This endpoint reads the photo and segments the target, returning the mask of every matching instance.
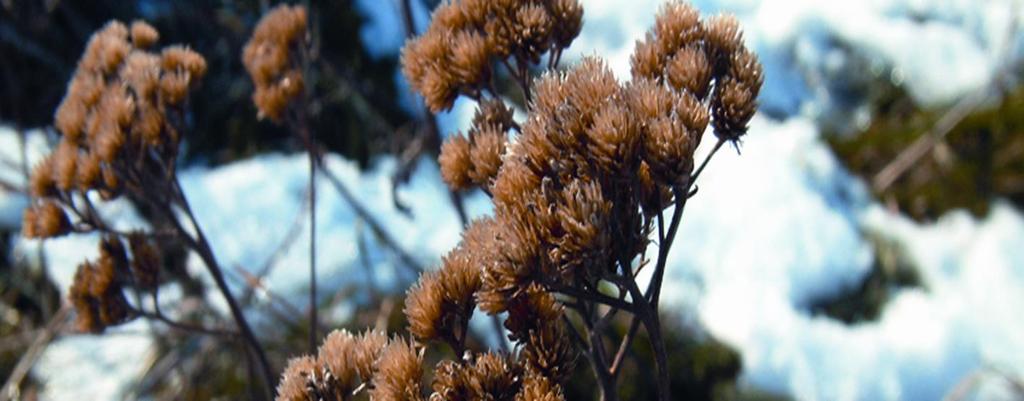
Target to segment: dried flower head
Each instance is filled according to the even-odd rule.
[[[372,381],[373,388],[370,392],[370,398],[374,400],[389,401],[420,401],[424,399],[421,392],[422,356],[411,342],[399,339],[395,339],[383,350],[378,361],[377,371],[374,375]]]
[[[301,356],[289,360],[277,388],[277,401],[320,401],[311,397],[307,391],[307,378],[313,374],[313,372],[319,369],[318,364],[315,358],[310,356]]]
[[[562,389],[557,383],[553,382],[546,377],[529,371],[524,377],[520,391],[516,396],[515,401],[564,401],[565,399]]]
[[[482,188],[488,188],[496,176],[502,164],[502,157],[505,151],[507,139],[505,132],[495,125],[488,125],[483,127],[473,135],[469,156],[472,167],[468,172],[468,178],[476,185]]]
[[[469,175],[473,169],[473,163],[470,157],[471,147],[472,146],[467,138],[459,134],[455,134],[443,143],[441,149],[438,161],[440,165],[442,178],[452,189],[459,190],[467,189],[471,187],[472,180]]]
[[[161,264],[161,257],[157,245],[149,240],[143,233],[134,233],[128,237],[132,258],[130,265],[135,284],[141,289],[154,289],[157,285],[159,281],[159,272]]]
[[[426,342],[435,339],[443,339],[452,343],[461,343],[465,338],[468,323],[475,305],[474,295],[481,285],[480,268],[474,262],[468,249],[460,247],[447,254],[439,271],[422,274],[418,283],[410,289],[406,299],[405,312],[410,324],[410,330],[418,340]]]
[[[582,9],[576,0],[472,1],[447,1],[435,10],[431,25],[424,34],[410,41],[402,50],[401,59],[403,72],[414,89],[424,96],[427,105],[435,112],[449,109],[459,95],[465,95],[479,99],[482,92],[488,84],[493,71],[492,62],[513,58],[520,65],[539,62],[543,53],[560,53],[578,34],[581,27]]]
[[[304,55],[307,15],[305,7],[299,6],[280,5],[265,15],[256,26],[252,36],[243,50],[243,63],[253,81],[255,88],[253,99],[260,117],[277,121],[281,120],[288,105],[300,95],[304,88],[304,80],[301,66]]]
[[[24,212],[23,217],[22,234],[27,238],[38,238],[42,239],[62,236],[71,232],[72,228],[71,224],[64,210],[54,201],[44,200],[39,203],[29,206]]]
[[[97,191],[106,201],[128,190],[141,197],[153,186],[155,179],[170,179],[169,175],[155,172],[173,172],[177,156],[178,135],[176,126],[165,117],[170,111],[180,112],[189,90],[193,88],[206,72],[206,62],[198,53],[183,47],[169,47],[159,54],[148,51],[159,38],[156,30],[144,22],[135,21],[130,29],[120,22],[111,21],[90,38],[54,118],[55,125],[62,135],[54,151],[34,169],[30,180],[31,204],[24,213],[23,234],[31,238],[49,238],[75,231],[89,231],[106,227],[92,212],[83,212],[82,205],[73,199],[90,199],[89,191]],[[151,245],[130,239],[131,258],[121,237],[107,234],[99,241],[99,258],[79,264],[68,298],[76,311],[76,326],[83,331],[96,333],[136,317],[139,313],[127,302],[123,287],[131,285],[141,289],[155,288],[159,261]],[[78,220],[73,224],[65,210],[73,211]]]
[[[159,39],[159,33],[150,25],[144,21],[137,20],[132,22],[130,29],[132,44],[138,48],[147,48],[156,43]]]

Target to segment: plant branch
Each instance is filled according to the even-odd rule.
[[[187,199],[181,189],[177,176],[173,176],[172,189],[176,203],[180,204],[193,227],[197,236],[192,237],[175,216],[169,204],[165,204],[166,208],[165,213],[169,214],[169,219],[175,227],[202,259],[220,291],[227,302],[232,315],[243,339],[255,355],[265,382],[264,384],[269,394],[273,394],[274,375],[264,350],[256,338],[236,299],[232,294],[223,273],[201,228],[198,224]]]

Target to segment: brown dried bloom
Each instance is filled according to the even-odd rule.
[[[442,268],[436,272],[424,273],[417,284],[410,289],[406,299],[405,312],[410,324],[410,330],[417,339],[424,342],[439,338],[454,344],[460,344],[464,341],[468,323],[475,305],[474,295],[481,285],[480,268],[473,263],[472,256],[466,248],[458,247],[443,258]]]
[[[417,283],[409,289],[406,297],[404,311],[409,323],[409,330],[416,338],[422,341],[428,341],[438,338],[443,324],[442,320],[445,316],[443,295],[439,272],[426,272],[421,275]]]
[[[370,398],[374,400],[387,401],[419,401],[425,399],[421,393],[422,357],[412,343],[401,339],[394,339],[382,352],[378,361],[378,371],[373,375],[372,384],[373,388],[370,392]]]
[[[436,112],[449,109],[458,96],[464,95],[479,99],[481,93],[487,86],[493,70],[492,62],[513,58],[521,66],[538,63],[542,55],[550,51],[556,54],[568,46],[579,32],[582,19],[582,9],[576,0],[473,1],[472,0],[447,2],[437,7],[430,26],[424,34],[410,41],[402,50],[401,59],[403,72],[413,88],[423,96],[430,109]]]
[[[739,139],[754,112],[763,74],[755,56],[745,49],[735,21],[720,17],[703,23],[695,7],[674,1],[662,7],[653,30],[637,45],[632,61],[633,81],[622,84],[598,58],[588,58],[565,72],[550,71],[523,91],[528,100],[526,121],[518,122],[489,82],[493,61],[504,61],[514,79],[530,83],[530,68],[547,52],[552,70],[561,51],[578,32],[583,9],[573,0],[460,0],[441,4],[427,33],[409,42],[402,52],[403,73],[434,111],[450,108],[457,96],[470,96],[480,104],[467,135],[455,134],[442,146],[439,162],[444,180],[456,191],[479,185],[493,198],[495,216],[471,222],[458,246],[444,258],[441,270],[424,273],[407,294],[405,309],[411,334],[423,344],[441,338],[464,358],[436,365],[430,400],[564,400],[560,384],[572,376],[577,352],[569,338],[571,321],[564,319],[567,307],[578,313],[591,340],[601,341],[598,307],[638,312],[657,309],[658,291],[635,297],[635,273],[649,262],[647,249],[656,224],[663,241],[672,242],[679,215],[674,215],[667,231],[662,212],[672,203],[680,212],[692,187],[695,150],[710,122],[721,141]],[[397,339],[381,354],[371,386],[370,399],[422,399],[419,382],[422,356],[411,344]],[[513,355],[474,352],[465,349],[466,325],[475,306],[492,315],[505,313],[504,329],[517,348]],[[659,391],[663,399],[670,399],[665,364],[659,359]],[[658,329],[656,316],[639,319],[654,338]],[[659,251],[655,280],[661,280],[665,255]],[[328,341],[351,345],[351,336],[332,335]],[[620,291],[617,299],[605,287]]]
[[[515,401],[564,401],[565,399],[562,389],[558,384],[553,382],[546,377],[529,371],[525,376],[519,393],[516,396]]]
[[[64,210],[55,202],[45,200],[37,204],[28,206],[23,215],[22,235],[28,238],[38,238],[42,239],[62,236],[71,232],[72,228],[71,224]]]
[[[473,117],[472,122],[472,127],[483,127],[492,126],[496,127],[501,131],[507,131],[515,126],[513,110],[500,99],[492,98],[488,98],[481,101]]]
[[[157,42],[159,38],[159,33],[150,25],[143,21],[137,20],[132,22],[130,29],[131,39],[134,46],[138,48],[148,48]]]
[[[345,330],[333,330],[325,339],[318,352],[318,360],[328,367],[331,373],[337,380],[340,392],[345,393],[350,392],[358,382],[359,376],[355,363],[356,352],[362,345],[358,338]]]
[[[57,191],[56,184],[53,177],[53,169],[54,159],[52,155],[45,158],[34,167],[29,180],[29,195],[35,198],[42,198],[56,195]]]
[[[135,21],[130,29],[120,22],[111,21],[90,38],[67,89],[67,93],[54,115],[54,123],[62,136],[52,153],[34,169],[30,180],[31,204],[24,213],[23,234],[31,238],[48,238],[69,233],[73,230],[89,231],[104,227],[102,221],[81,209],[81,204],[71,200],[90,197],[89,191],[98,191],[103,199],[111,199],[127,189],[142,197],[157,180],[170,178],[164,172],[173,172],[179,136],[175,125],[167,121],[169,111],[179,112],[188,92],[206,72],[206,63],[200,55],[184,47],[169,47],[160,54],[147,51],[158,39],[158,32],[144,22]],[[99,259],[80,264],[69,292],[69,300],[76,310],[76,326],[83,331],[98,333],[110,326],[120,324],[138,315],[124,295],[124,287],[130,284],[143,289],[155,287],[158,262],[150,250],[131,240],[131,259],[121,238],[109,235],[99,241]],[[72,222],[65,210],[72,211],[79,221]]]
[[[519,390],[522,370],[521,366],[510,356],[489,352],[475,357],[467,355],[467,359],[460,363],[449,361],[443,361],[436,367],[434,380],[432,384],[433,393],[430,398],[452,401],[491,400],[512,400]]]
[[[470,175],[473,168],[473,163],[470,157],[471,145],[467,138],[459,134],[454,134],[442,144],[441,150],[438,161],[440,166],[442,178],[453,190],[464,190],[470,188],[472,182]]]
[[[280,5],[269,12],[261,19],[243,50],[243,63],[254,83],[253,100],[257,108],[260,118],[268,118],[275,122],[281,120],[288,105],[301,94],[304,87],[304,80],[301,67],[305,41],[307,14],[305,7],[297,6]]]
[[[100,244],[100,258],[94,262],[86,261],[79,265],[67,298],[76,310],[76,327],[82,332],[101,333],[108,327],[123,323],[134,316],[134,312],[124,295],[122,285],[122,276],[125,272],[126,255],[123,245],[117,238],[106,237]]]
[[[282,378],[277,387],[277,401],[319,401],[309,396],[307,389],[307,379],[315,370],[319,369],[316,359],[310,356],[303,356],[290,359],[282,375]]]
[[[754,55],[745,49],[741,49],[729,56],[727,73],[718,80],[711,98],[714,133],[719,139],[735,142],[747,132],[748,124],[758,107],[757,97],[763,82],[763,74],[761,66]]]
[[[505,151],[507,139],[505,132],[497,126],[489,125],[474,133],[469,156],[472,167],[468,173],[468,177],[474,184],[483,188],[489,188],[491,183],[497,175],[502,163],[502,156]]]
[[[130,268],[136,285],[141,289],[155,289],[159,281],[159,271],[161,264],[161,256],[156,244],[151,242],[141,233],[134,233],[128,237],[132,258]]]

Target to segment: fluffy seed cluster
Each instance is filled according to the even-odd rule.
[[[507,146],[509,131],[515,127],[512,110],[500,100],[486,99],[481,102],[475,115],[467,136],[456,134],[443,144],[439,158],[442,177],[451,188],[458,190],[464,190],[477,187],[488,189],[497,175]]]
[[[22,232],[25,237],[46,239],[76,231],[89,231],[102,228],[93,220],[91,206],[85,207],[91,191],[96,191],[104,199],[112,199],[126,192],[143,193],[146,187],[169,182],[174,173],[184,106],[188,93],[206,72],[206,63],[202,56],[182,46],[170,46],[158,52],[149,50],[160,37],[153,27],[141,21],[133,22],[130,27],[113,20],[91,37],[56,114],[54,124],[62,136],[54,151],[35,167],[30,178],[31,205],[24,211]],[[70,298],[78,313],[78,327],[85,331],[97,332],[128,319],[132,312],[122,293],[122,287],[130,285],[146,291],[157,287],[160,262],[159,249],[141,233],[129,235],[130,253],[120,237],[107,237],[100,243],[101,257],[96,263],[87,261],[80,265],[70,292]],[[66,212],[70,210],[80,220],[73,223]]]
[[[280,5],[265,15],[257,25],[250,40],[245,46],[243,52],[243,64],[254,82],[255,90],[252,96],[260,118],[268,118],[274,121],[280,121],[291,101],[298,97],[304,87],[304,82],[301,65],[302,48],[305,44],[307,20],[307,13],[304,6],[296,6]]]
[[[481,270],[476,300],[480,308],[490,314],[508,313],[505,326],[520,347],[519,360],[533,375],[523,392],[553,389],[544,394],[559,394],[558,384],[570,376],[575,358],[560,316],[564,313],[555,294],[596,293],[601,280],[625,274],[647,247],[654,217],[674,201],[674,194],[689,187],[695,152],[709,123],[722,141],[737,141],[746,131],[762,81],[761,67],[754,55],[744,48],[735,18],[715,17],[705,20],[689,5],[673,2],[663,7],[650,34],[637,44],[632,61],[633,80],[621,84],[601,60],[589,57],[568,71],[548,73],[535,83],[527,119],[520,128],[509,116],[498,125],[478,116],[495,114],[500,100],[483,101],[468,138],[456,134],[444,145],[440,159],[444,179],[454,190],[480,186],[492,196],[496,216],[472,223],[455,253]],[[418,339],[444,338],[445,323],[461,315],[446,303],[440,276],[461,268],[446,260],[439,273],[426,273],[411,294],[406,310]],[[443,106],[455,95],[466,91],[437,91],[427,71],[430,65],[448,66],[450,54],[426,51],[435,39],[429,33],[406,49],[406,58],[416,59],[415,67],[406,62],[406,74],[423,95]],[[472,157],[483,133],[496,125],[503,140],[513,131],[518,133],[514,140],[503,142],[502,153],[493,158]],[[435,25],[446,27],[461,18],[449,17],[446,10],[435,13]],[[462,88],[474,88],[475,82],[460,82]],[[466,1],[449,7],[468,7]]]
[[[604,296],[600,284],[633,279],[635,260],[642,266],[656,217],[690,189],[694,153],[710,123],[721,141],[739,141],[755,109],[763,74],[755,56],[744,48],[735,19],[717,16],[704,21],[693,7],[673,1],[661,9],[652,32],[637,45],[633,58],[633,80],[621,84],[601,60],[589,57],[566,72],[550,72],[534,83],[525,122],[515,122],[511,110],[497,96],[485,97],[481,94],[490,78],[492,61],[513,59],[519,66],[537,62],[543,52],[563,49],[577,35],[582,11],[576,1],[456,0],[440,5],[427,32],[403,48],[403,72],[434,110],[445,110],[458,95],[467,95],[480,101],[468,135],[452,135],[444,145],[439,160],[444,180],[456,191],[479,186],[493,198],[495,215],[474,221],[464,231],[461,243],[444,258],[438,270],[424,273],[407,294],[404,311],[416,344],[400,340],[376,344],[380,351],[368,389],[371,400],[564,400],[562,385],[571,376],[577,360],[560,300],[574,299],[577,308],[588,296]],[[476,307],[491,315],[505,314],[504,326],[516,347],[510,354],[465,350],[467,323]],[[463,358],[442,361],[435,365],[430,397],[425,397],[422,381],[424,347],[437,340],[449,344]],[[347,382],[353,375],[330,367],[348,354],[340,351],[312,363],[299,361],[309,373],[327,366],[333,376]],[[304,395],[314,394],[307,384]],[[336,384],[350,390],[351,384]]]
[[[478,98],[493,74],[492,63],[501,60],[514,60],[520,68],[539,62],[542,56],[550,51],[552,57],[557,57],[581,31],[583,10],[577,0],[450,0],[436,8],[428,31],[410,42],[403,48],[401,57],[403,72],[415,90],[423,95],[428,106],[435,112],[449,109],[460,94]]]
[[[679,3],[669,3],[663,9],[653,31],[648,33],[644,41],[638,41],[631,60],[633,78],[643,78],[659,82],[667,82],[673,89],[691,94],[696,100],[703,101],[710,94],[710,108],[715,135],[721,139],[735,142],[746,133],[748,124],[757,108],[757,97],[763,82],[763,70],[755,55],[743,46],[742,32],[736,18],[730,15],[720,15],[701,21],[698,11],[689,5]]]
[[[390,347],[391,342],[384,333],[377,331],[367,331],[357,336],[345,330],[335,330],[326,337],[316,356],[301,356],[290,360],[277,387],[277,401],[339,401],[351,399],[353,391],[362,384],[369,384],[382,364],[381,359],[383,352]],[[388,358],[395,357],[389,354]]]
[[[107,235],[99,243],[99,258],[94,261],[85,261],[78,266],[68,297],[76,312],[76,328],[81,332],[101,333],[108,327],[123,323],[135,317],[135,311],[127,301],[124,294],[125,287],[132,286],[139,288],[152,288],[155,284],[156,270],[157,266],[151,265],[153,271],[138,269],[139,261],[134,249],[130,256],[123,242],[115,236]],[[149,287],[144,287],[140,283],[145,280],[153,280]]]

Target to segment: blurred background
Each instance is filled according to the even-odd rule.
[[[662,314],[668,323],[674,393],[681,399],[911,400],[1024,400],[1024,135],[1024,5],[1015,0],[695,0],[704,15],[730,11],[739,17],[747,41],[766,68],[760,111],[740,148],[719,153],[700,179],[670,258]],[[148,21],[160,31],[160,45],[186,44],[206,57],[210,70],[191,100],[180,170],[183,188],[275,366],[305,350],[308,283],[307,169],[303,148],[278,126],[258,120],[250,99],[252,85],[241,64],[241,49],[259,18],[275,1],[150,0],[122,1],[0,0],[0,313],[0,399],[236,399],[253,397],[237,343],[138,320],[96,336],[74,333],[61,306],[79,260],[95,256],[96,237],[76,236],[41,242],[19,238],[27,172],[57,138],[51,121],[90,34],[111,19]],[[355,195],[355,205],[334,192],[329,181],[318,182],[317,229],[321,311],[326,328],[402,330],[402,298],[417,269],[430,269],[457,243],[465,220],[490,213],[489,199],[481,193],[450,193],[441,181],[435,160],[442,137],[467,127],[476,105],[460,100],[450,112],[431,117],[408,88],[397,67],[398,52],[408,32],[423,31],[436,0],[339,0],[307,2],[317,63],[308,81],[317,95],[310,107],[314,134],[330,149],[329,168]],[[603,56],[621,81],[629,80],[629,54],[652,24],[661,0],[584,0],[584,30],[563,59],[563,68],[586,54]],[[164,260],[172,282],[160,290],[165,310],[179,320],[226,326],[225,305],[193,256],[169,251]],[[623,383],[623,399],[651,399],[650,388],[639,384],[651,351],[638,341]],[[147,227],[147,215],[120,200],[102,210],[122,228]],[[593,399],[591,373],[582,368],[567,389],[569,399]],[[620,335],[629,328],[626,320],[616,323]],[[497,342],[480,329],[480,342]]]

